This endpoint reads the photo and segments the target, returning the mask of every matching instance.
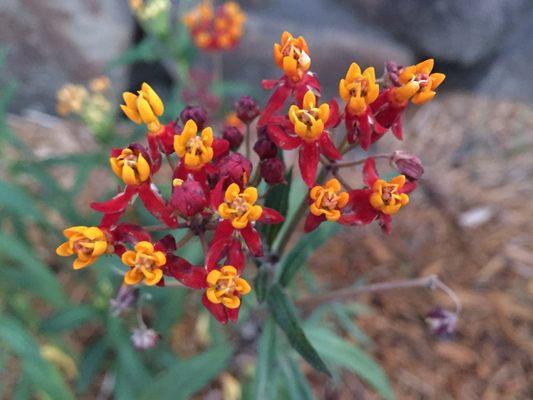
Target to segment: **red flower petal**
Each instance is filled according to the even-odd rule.
[[[89,205],[93,210],[108,214],[110,214],[124,211],[133,197],[137,192],[137,187],[131,186],[126,186],[124,192],[120,193],[109,200],[104,202],[94,202]]]
[[[213,237],[212,242],[213,243],[217,242],[221,240],[229,241],[232,237],[232,236],[234,229],[231,224],[232,223],[228,220],[223,220],[218,224]]]
[[[156,135],[151,133],[147,133],[148,150],[149,158],[151,162],[150,169],[151,176],[154,174],[160,169],[162,161],[162,157],[159,150],[159,146]]]
[[[394,135],[394,136],[400,140],[404,139],[403,138],[402,120],[402,116],[400,113],[394,121],[391,128]]]
[[[284,221],[284,217],[277,211],[273,209],[265,207],[263,207],[263,211],[260,218],[259,217],[259,222],[267,224],[278,224]]]
[[[319,160],[319,153],[318,146],[316,142],[309,143],[304,141],[299,153],[299,165],[302,177],[302,178],[308,187],[312,187],[315,181],[316,173]]]
[[[237,323],[240,307],[233,309],[226,308],[226,313],[230,321],[235,323],[236,321]]]
[[[224,201],[224,179],[220,179],[217,183],[215,187],[213,189],[210,194],[210,200],[211,208],[215,211],[217,210],[219,205]]]
[[[223,258],[226,253],[227,247],[229,246],[229,242],[231,238],[225,239],[227,238],[223,238],[218,240],[213,240],[210,245],[207,253],[205,257],[205,264],[208,271],[210,271],[216,267],[219,261]]]
[[[202,297],[202,303],[209,312],[222,324],[226,324],[228,321],[228,317],[226,313],[225,307],[221,304],[215,304],[210,302],[207,298],[205,294]]]
[[[212,146],[214,154],[213,156],[213,160],[215,161],[220,159],[229,154],[229,150],[230,148],[229,143],[227,140],[219,138],[214,138]]]
[[[319,140],[320,144],[320,149],[325,156],[332,160],[339,160],[343,157],[330,138],[329,133],[325,131],[321,136]]]
[[[161,239],[156,242],[155,246],[154,246],[156,250],[166,252],[164,253],[171,252],[172,252],[176,250],[176,243],[175,239],[172,235],[168,234]]]
[[[334,127],[335,127],[340,123],[340,119],[339,106],[336,100],[335,99],[331,99],[329,104],[330,112],[329,117],[325,125],[325,128]]]
[[[201,289],[206,287],[206,279],[207,273],[205,269],[199,266],[193,266],[186,260],[180,257],[173,255],[167,255],[167,262],[164,269],[166,275],[172,276],[186,286],[195,289]]]
[[[239,274],[242,272],[245,266],[245,260],[244,253],[242,249],[241,242],[239,239],[234,238],[230,245],[228,249],[227,258],[227,265],[233,265],[237,270]]]
[[[165,223],[168,227],[175,227],[177,224],[177,218],[172,215],[171,208],[167,207],[162,197],[152,189],[151,184],[148,182],[139,186],[138,189],[139,196],[148,211],[158,219]]]
[[[283,149],[287,150],[291,150],[296,148],[302,144],[302,140],[296,136],[292,136],[286,133],[280,126],[276,125],[269,125],[267,129],[268,129],[268,133],[271,140],[274,141],[277,146]]]
[[[265,79],[261,81],[262,87],[266,90],[270,90],[277,86],[280,82],[282,78],[278,79],[273,79],[271,80]]]
[[[367,107],[366,111],[360,115],[356,117],[356,127],[360,143],[362,149],[366,151],[370,146],[371,142],[371,138],[373,131],[371,126],[368,111],[369,113],[369,108]]]
[[[401,193],[410,193],[414,190],[415,190],[417,186],[416,182],[408,182],[410,181],[406,182],[405,183],[401,189],[398,191]]]
[[[363,167],[363,180],[365,184],[367,187],[371,188],[375,182],[379,179],[379,176],[376,170],[374,158],[370,157],[366,159],[366,160]]]
[[[269,120],[272,115],[277,111],[282,108],[289,95],[291,90],[289,86],[283,83],[274,91],[274,92],[268,101],[258,122],[258,127],[264,126]]]
[[[317,228],[320,224],[326,220],[324,216],[316,216],[310,213],[309,213],[306,219],[304,227],[304,231],[306,232],[310,232]]]
[[[112,213],[104,214],[100,222],[99,227],[101,227],[108,228],[113,226],[118,222],[125,211],[125,209],[121,211],[116,213]]]
[[[348,205],[343,209],[341,217],[338,222],[344,225],[366,225],[371,223],[379,214],[370,204],[369,197],[372,191],[368,189],[362,190],[358,190],[349,191],[350,199]]]
[[[250,251],[255,257],[259,257],[263,255],[263,250],[260,236],[258,232],[254,229],[250,223],[244,228],[239,230],[247,246]]]
[[[133,245],[141,241],[147,241],[152,242],[151,235],[140,226],[135,224],[126,223],[122,223],[117,225],[117,227],[111,231],[114,241],[125,243],[129,243]]]

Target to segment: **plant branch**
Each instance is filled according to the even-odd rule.
[[[399,280],[386,282],[382,282],[361,286],[342,289],[321,295],[305,297],[296,301],[296,305],[300,307],[305,311],[310,311],[323,304],[331,302],[343,302],[352,300],[358,296],[365,293],[371,293],[396,289],[413,288],[420,287],[433,290],[438,288],[445,292],[455,305],[456,313],[459,313],[461,309],[461,303],[458,297],[453,290],[446,285],[439,279],[437,275],[429,275],[429,276],[413,279]]]

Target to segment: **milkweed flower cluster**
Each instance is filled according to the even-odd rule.
[[[238,3],[231,1],[226,2],[215,8],[210,0],[204,0],[196,7],[183,16],[183,22],[189,31],[192,39],[197,47],[206,51],[227,50],[236,46],[239,42],[243,33],[243,26],[246,18]]]
[[[253,289],[245,276],[247,259],[263,260],[272,249],[262,241],[259,226],[284,223],[284,215],[264,205],[265,192],[277,184],[285,184],[285,174],[288,169],[283,156],[286,150],[297,150],[299,174],[310,190],[302,200],[305,231],[309,232],[325,222],[354,226],[368,225],[376,221],[387,234],[391,228],[391,219],[410,203],[410,195],[424,170],[418,157],[402,152],[367,157],[357,161],[343,160],[356,146],[365,150],[391,130],[397,138],[402,139],[401,118],[409,102],[418,105],[431,100],[444,78],[443,74],[433,73],[433,59],[411,66],[402,67],[389,63],[382,79],[376,79],[374,67],[363,69],[355,62],[348,67],[338,86],[342,107],[335,98],[327,101],[322,98],[319,79],[311,70],[312,54],[304,38],[284,32],[273,50],[274,62],[284,72],[280,79],[263,81],[263,87],[274,91],[262,110],[248,95],[235,103],[235,112],[226,119],[220,132],[213,128],[204,109],[196,106],[187,106],[177,119],[167,123],[163,101],[147,82],[136,92],[124,92],[121,108],[130,121],[146,126],[146,141],[112,149],[109,159],[111,169],[123,185],[118,193],[107,201],[91,203],[92,209],[103,214],[98,227],[75,226],[64,230],[67,241],[56,249],[61,256],[75,256],[73,267],[79,269],[87,267],[106,254],[117,255],[124,265],[123,285],[163,286],[170,280],[177,280],[182,285],[202,292],[202,303],[220,323],[236,321],[244,298]],[[238,11],[234,8],[214,11],[209,3],[203,3],[186,18],[193,32],[225,26],[216,20]],[[125,212],[135,202],[140,202],[161,224],[155,228],[122,221]],[[192,236],[203,244],[204,260],[203,265],[193,265],[177,253]],[[362,187],[354,188],[337,176],[338,169],[362,165]],[[165,199],[153,178],[161,172],[164,158],[173,170],[167,181],[171,194]],[[243,138],[250,140],[250,126],[257,127],[257,139],[253,147],[259,158],[258,166],[252,164],[248,147],[241,153]],[[375,160],[386,159],[400,173],[387,180],[378,173]],[[173,235],[180,230],[186,231],[178,242]],[[210,39],[200,39],[207,47],[212,46]]]

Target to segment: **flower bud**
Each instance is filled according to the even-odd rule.
[[[134,305],[138,298],[139,290],[137,287],[128,285],[122,285],[119,289],[115,298],[110,300],[110,311],[112,315],[117,316],[129,310]]]
[[[219,166],[220,175],[220,179],[228,179],[228,184],[232,183],[236,183],[241,186],[245,185],[248,181],[252,168],[252,164],[247,158],[242,155],[238,153],[234,153],[227,156],[220,161]]]
[[[171,207],[184,217],[190,217],[202,211],[208,204],[207,198],[201,184],[189,176],[184,182],[180,179],[175,179],[173,183],[174,188],[170,202]]]
[[[141,328],[136,328],[132,330],[131,341],[136,350],[146,350],[152,348],[156,346],[159,339],[159,334],[155,330],[144,327],[139,327]]]
[[[392,155],[390,159],[391,163],[401,174],[405,175],[407,179],[411,181],[415,181],[419,179],[423,175],[424,171],[421,160],[417,156],[409,154],[405,152],[401,151],[395,151]]]
[[[455,332],[457,321],[457,314],[443,309],[438,307],[428,313],[425,320],[429,326],[431,330],[432,334],[439,336],[446,336],[451,335]]]
[[[386,87],[398,87],[402,85],[399,79],[399,73],[402,67],[393,61],[389,61],[385,63],[384,83]]]
[[[274,142],[267,137],[263,137],[258,139],[253,148],[258,155],[261,160],[277,157],[278,149]]]
[[[281,159],[274,157],[261,161],[260,166],[260,172],[262,177],[267,183],[271,185],[279,183],[284,182],[285,167]]]
[[[180,119],[184,125],[188,120],[192,119],[196,123],[198,130],[203,130],[207,121],[207,112],[204,107],[198,106],[186,106],[180,114]]]
[[[248,96],[243,96],[235,105],[237,117],[243,122],[247,124],[251,123],[260,113],[260,111],[255,100]]]
[[[231,150],[235,150],[239,148],[239,147],[243,141],[244,137],[242,133],[237,127],[229,125],[225,125],[222,135],[224,139],[228,141],[230,145]]]
[[[269,138],[268,129],[268,125],[264,125],[264,126],[258,128],[257,131],[257,135],[258,139],[265,138]]]

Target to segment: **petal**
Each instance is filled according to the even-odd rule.
[[[241,235],[246,243],[247,246],[251,253],[256,257],[262,256],[263,252],[260,235],[250,224],[244,228],[240,230]]]
[[[321,223],[325,221],[325,217],[323,215],[319,216],[314,215],[309,213],[305,221],[304,230],[306,232],[310,232],[317,228]]]
[[[312,187],[314,185],[319,157],[319,153],[317,144],[315,142],[311,143],[303,142],[302,146],[299,153],[299,165],[302,177],[304,181],[308,187]]]
[[[215,287],[217,283],[222,274],[222,273],[220,270],[214,269],[207,275],[206,280],[210,287],[211,286]]]
[[[162,115],[164,111],[164,107],[163,103],[160,98],[157,94],[151,87],[150,85],[145,82],[144,81],[141,87],[142,91],[146,93],[148,101],[153,110],[156,115],[160,116]]]
[[[221,268],[221,272],[226,275],[233,276],[231,277],[237,276],[237,270],[234,266],[230,265],[226,265]]]
[[[397,101],[402,102],[407,100],[413,96],[419,89],[419,83],[415,81],[410,81],[410,82],[400,87],[394,88],[394,93],[397,100]]]
[[[145,124],[148,124],[155,121],[156,117],[150,105],[147,100],[140,96],[137,99],[137,109],[142,120]]]
[[[236,288],[238,292],[242,295],[245,295],[251,292],[251,288],[247,281],[242,278],[237,278],[236,281]]]
[[[339,82],[339,95],[342,99],[343,101],[347,101],[350,96],[349,90],[347,88],[345,79],[341,79]]]
[[[287,150],[291,150],[296,148],[301,145],[302,142],[300,138],[295,136],[289,136],[282,128],[277,125],[268,125],[268,134],[272,141],[274,141],[277,146],[283,149]]]
[[[94,248],[92,254],[92,256],[97,257],[105,253],[108,247],[108,245],[107,241],[103,240],[98,240],[94,242]]]
[[[262,213],[258,221],[262,223],[269,224],[278,224],[284,221],[284,217],[277,211],[273,209],[265,207],[262,208]]]
[[[308,90],[305,94],[303,100],[303,108],[308,110],[315,107],[316,103],[316,97],[312,90]]]
[[[211,127],[207,127],[202,130],[201,137],[202,141],[205,146],[211,146],[213,142],[213,132]]]
[[[412,103],[418,105],[423,104],[429,101],[435,97],[436,93],[437,92],[431,91],[425,91],[427,92],[423,92],[415,94],[411,99]]]
[[[124,283],[128,285],[135,285],[141,282],[144,278],[144,276],[141,271],[136,268],[135,268],[126,272],[124,276]]]
[[[167,261],[164,253],[160,251],[156,251],[153,255],[155,259],[154,262],[157,267],[161,267],[165,265]]]
[[[240,307],[240,305],[241,301],[240,301],[239,297],[235,296],[236,295],[232,295],[230,296],[226,296],[222,297],[222,304],[226,307],[230,309],[235,309]]]
[[[135,172],[131,166],[125,164],[122,168],[121,175],[122,180],[128,185],[129,185],[133,186],[138,184],[139,183],[135,174]]]
[[[277,111],[282,108],[285,102],[291,91],[288,85],[282,83],[274,92],[268,101],[258,122],[258,127],[264,126],[270,119],[273,114]]]
[[[120,105],[120,107],[126,116],[133,122],[137,124],[141,124],[142,120],[139,114],[136,109],[126,107],[125,105]]]
[[[332,178],[325,183],[324,187],[328,188],[333,189],[336,193],[341,191],[341,185],[339,181],[337,179],[333,178]]]
[[[74,227],[70,227],[63,230],[63,233],[65,237],[69,238],[76,234],[82,234],[83,236],[84,232],[89,228],[86,226],[72,226]]]
[[[128,250],[122,254],[121,259],[122,263],[131,267],[132,267],[135,265],[136,257],[136,252],[131,250]]]
[[[346,81],[350,82],[351,81],[352,81],[361,74],[361,70],[358,64],[354,62],[350,65],[350,66],[347,72],[346,77]]]
[[[231,202],[239,197],[240,192],[240,188],[238,184],[234,183],[233,183],[228,186],[228,187],[225,192],[225,199],[228,203]]]
[[[146,277],[145,281],[146,285],[151,286],[153,286],[159,283],[161,280],[163,276],[163,271],[160,269],[157,269],[153,270],[153,275],[150,277]]]
[[[140,181],[143,182],[147,180],[149,178],[150,174],[150,167],[148,163],[142,154],[138,154],[137,165],[137,170],[139,174]]]
[[[373,187],[374,183],[379,179],[379,175],[377,173],[375,165],[375,161],[374,158],[370,157],[366,159],[366,160],[363,167],[363,180],[366,186],[371,187],[369,188]]]
[[[206,308],[220,323],[225,324],[228,322],[228,317],[225,310],[223,305],[221,304],[215,304],[208,300],[207,295],[208,294],[204,294],[204,296],[202,296],[202,303]]]
[[[138,242],[135,246],[135,251],[144,253],[145,254],[149,254],[151,255],[154,251],[154,247],[152,243],[148,241],[140,241],[142,242]]]
[[[137,95],[133,93],[129,92],[123,92],[122,96],[126,105],[127,108],[132,109],[136,109],[136,105]]]
[[[428,59],[421,62],[416,65],[416,70],[420,73],[426,74],[430,74],[434,66],[434,59]]]
[[[441,73],[434,73],[430,75],[431,85],[431,90],[434,90],[441,85],[441,84],[444,80],[446,76],[445,74]]]
[[[69,242],[65,242],[56,248],[56,254],[60,256],[70,256],[74,254],[74,252]]]
[[[249,187],[245,189],[242,196],[248,203],[253,204],[257,201],[258,197],[258,193],[256,188],[254,187]]]
[[[94,263],[97,259],[96,257],[89,257],[88,259],[84,260],[83,260],[79,258],[75,259],[73,263],[73,269],[77,270],[80,269],[84,268]]]
[[[338,149],[335,146],[328,133],[326,132],[325,132],[321,135],[320,140],[320,149],[323,154],[327,157],[332,160],[338,160],[342,158],[342,156]]]

